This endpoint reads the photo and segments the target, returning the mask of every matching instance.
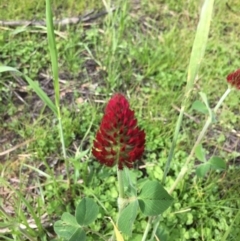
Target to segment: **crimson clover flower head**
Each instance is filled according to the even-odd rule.
[[[235,72],[231,73],[227,76],[227,79],[228,83],[229,83],[234,87],[237,89],[240,89],[240,69],[236,70]]]
[[[109,101],[105,109],[105,113],[103,117],[92,148],[92,153],[95,157],[100,163],[105,165],[111,167],[117,164],[120,171],[125,166],[129,168],[132,168],[135,161],[141,157],[144,151],[145,143],[145,132],[138,127],[136,118],[134,116],[134,111],[130,109],[128,100],[121,94],[115,94]]]

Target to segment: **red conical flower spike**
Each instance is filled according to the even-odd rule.
[[[129,103],[125,97],[121,94],[115,94],[109,101],[106,107],[105,112],[99,129],[96,136],[92,150],[92,153],[100,163],[105,165],[111,167],[117,164],[120,171],[125,166],[132,168],[135,161],[141,157],[144,151],[145,141],[145,132],[137,126],[137,121],[134,116],[134,112],[129,107]]]
[[[238,89],[240,89],[240,69],[236,70],[235,72],[231,73],[227,76],[227,79],[228,83],[229,83],[233,86]]]

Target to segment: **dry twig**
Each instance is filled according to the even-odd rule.
[[[63,26],[75,24],[82,23],[90,22],[107,14],[109,13],[105,10],[94,14],[94,11],[92,11],[82,16],[76,17],[72,17],[54,21],[54,25]],[[44,21],[36,21],[20,20],[16,20],[8,21],[0,20],[0,26],[10,27],[23,26],[46,26],[46,22]],[[112,12],[116,10],[116,8],[111,8],[109,12]]]

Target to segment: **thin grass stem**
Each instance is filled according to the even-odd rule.
[[[152,221],[153,221],[153,217],[148,217],[147,227],[146,225],[146,227],[141,241],[146,241],[147,239],[148,234],[150,230]]]
[[[50,0],[46,0],[46,14],[47,34],[48,40],[51,59],[51,61],[53,77],[54,93],[55,97],[55,103],[57,111],[58,126],[60,139],[62,147],[62,151],[65,162],[67,178],[70,180],[69,173],[69,164],[67,158],[66,151],[62,121],[60,106],[60,94],[59,81],[58,58],[58,54],[56,46],[55,36],[54,31],[53,20],[52,15],[51,4]]]
[[[197,147],[201,142],[207,131],[212,122],[212,117],[213,116],[209,115],[194,145],[187,159],[178,176],[174,183],[169,191],[170,195],[172,193],[178,184],[183,178],[188,170],[189,169],[188,166],[191,161],[193,157]],[[228,95],[231,91],[231,88],[228,88],[222,96],[216,105],[213,111],[215,114],[219,108]]]
[[[169,153],[167,161],[165,165],[163,177],[162,181],[162,185],[164,185],[172,160],[174,156],[174,152],[183,118],[183,115],[193,88],[196,77],[202,60],[204,55],[206,46],[207,44],[209,31],[214,2],[214,0],[205,0],[202,8],[200,18],[198,24],[196,33],[192,49],[189,63],[188,70],[187,83],[185,93],[185,97],[182,103],[181,108],[175,129],[173,139]],[[152,241],[155,236],[156,231],[160,221],[160,216],[156,218],[150,241]],[[149,221],[153,221],[150,218]]]

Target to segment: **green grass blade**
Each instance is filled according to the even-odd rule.
[[[37,82],[33,81],[32,79],[25,75],[26,76],[24,76],[30,86],[43,101],[53,112],[54,114],[55,112],[56,115],[57,111],[56,107],[52,101],[47,95],[40,87]]]
[[[176,125],[173,139],[169,154],[165,168],[162,183],[164,184],[168,172],[170,167],[171,161],[173,157],[176,144],[181,125],[182,124],[183,114],[185,110],[188,99],[193,88],[195,79],[205,52],[205,50],[207,43],[210,26],[210,24],[213,8],[214,0],[205,0],[202,9],[197,29],[193,45],[188,68],[187,87],[186,85],[185,97],[183,101],[178,119]]]
[[[26,75],[22,74],[21,72],[14,68],[9,66],[0,66],[0,73],[3,72],[12,72],[21,75],[25,78],[29,85],[36,93],[43,102],[44,102],[56,115],[57,111],[56,107],[52,101],[47,95],[41,88],[36,81],[34,81]]]
[[[193,87],[195,78],[196,78],[200,65],[204,55],[208,39],[209,32],[214,2],[214,0],[205,0],[205,1],[202,8],[200,18],[198,25],[197,30],[194,41],[191,54],[188,70],[187,85],[187,90],[186,92],[187,98],[190,93],[190,92]]]
[[[20,202],[24,203],[24,204],[28,210],[30,214],[33,219],[34,220],[39,232],[43,233],[43,228],[41,222],[41,218],[37,216],[36,212],[29,202],[26,199],[21,192],[13,187],[1,177],[0,176],[0,181],[3,186],[6,186],[13,191],[14,194],[16,194],[16,200],[20,201]],[[18,218],[19,216],[21,218],[21,222],[28,228],[30,228],[29,224],[27,220],[26,214],[21,209],[21,213],[18,213]],[[19,222],[18,225],[20,224]]]
[[[59,74],[58,67],[58,56],[56,46],[54,31],[52,16],[51,6],[51,2],[50,0],[46,0],[46,17],[47,33],[49,48],[51,59],[52,70],[53,76],[53,81],[55,93],[55,100],[57,108],[59,107],[59,99],[60,101],[59,92],[59,83],[58,72]]]
[[[51,6],[51,2],[50,0],[46,0],[46,17],[47,33],[49,48],[51,58],[51,62],[53,75],[53,81],[55,96],[55,102],[57,110],[57,114],[59,127],[59,133],[60,139],[62,146],[62,150],[65,161],[66,166],[67,176],[69,176],[69,171],[68,162],[66,159],[67,155],[66,154],[65,142],[64,137],[64,133],[62,125],[61,115],[60,108],[60,98],[59,81],[58,74],[59,76],[58,65],[58,57],[55,39],[53,22]]]
[[[240,215],[240,211],[239,209],[235,217],[232,221],[231,224],[226,231],[223,236],[221,240],[222,241],[226,241],[231,233],[233,228],[234,228],[234,224],[235,226],[237,222],[235,221],[239,219]]]
[[[5,72],[16,72],[20,74],[22,73],[20,72],[16,69],[12,67],[8,66],[0,66],[0,73]]]

